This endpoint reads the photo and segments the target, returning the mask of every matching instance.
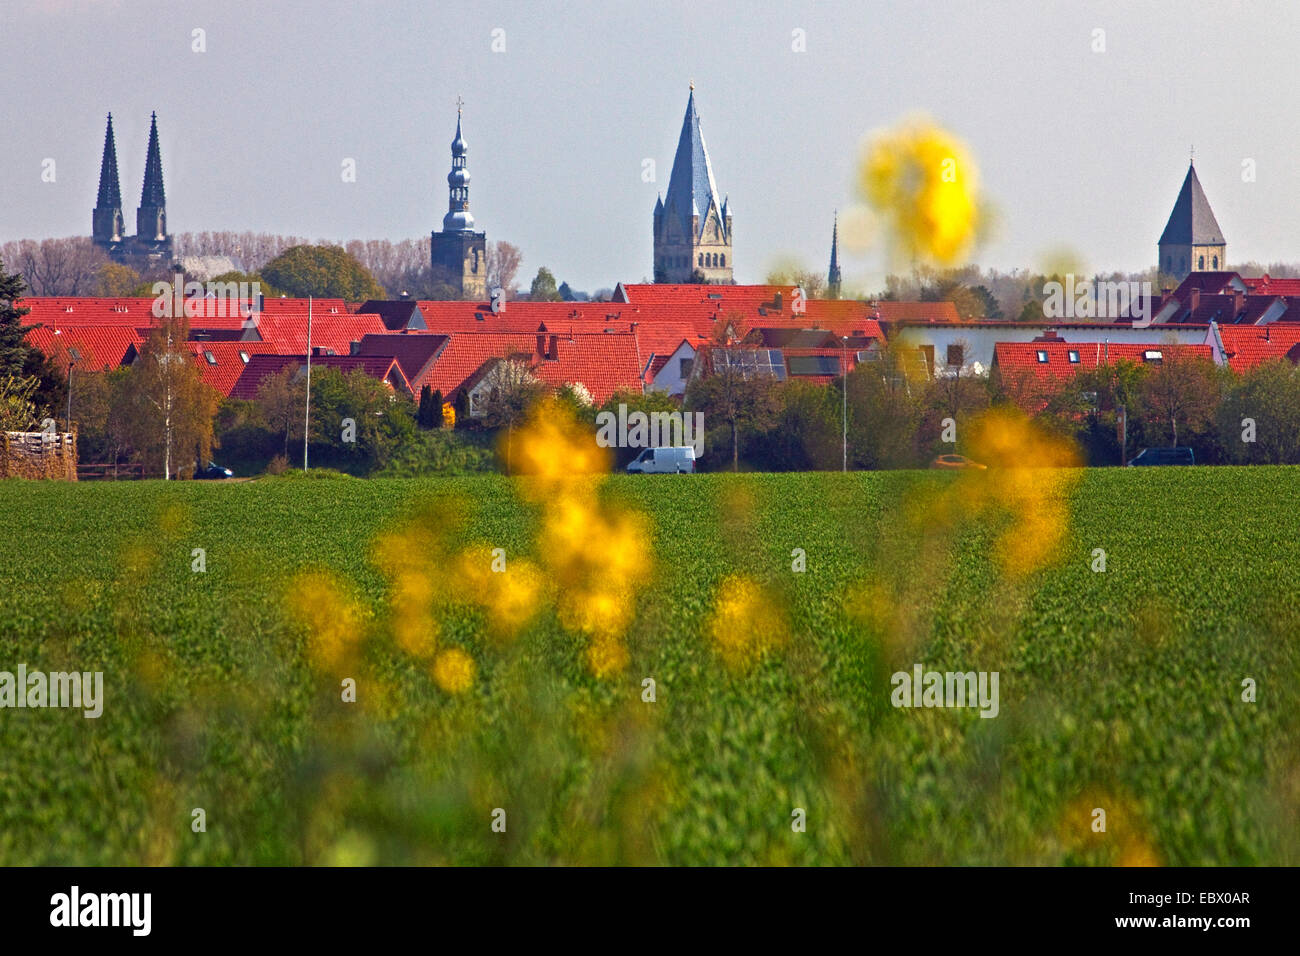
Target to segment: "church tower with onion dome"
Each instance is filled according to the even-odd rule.
[[[447,179],[449,190],[448,210],[443,219],[442,230],[431,233],[431,262],[434,281],[444,283],[453,289],[457,298],[476,301],[486,301],[486,248],[485,233],[474,231],[474,219],[469,210],[469,192],[470,176],[467,166],[468,147],[461,130],[461,108],[458,104],[456,135],[451,145],[452,163]]]

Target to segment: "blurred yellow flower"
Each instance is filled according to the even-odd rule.
[[[770,650],[782,645],[787,637],[784,619],[772,600],[767,596],[757,582],[747,577],[733,575],[724,579],[717,591],[714,610],[708,625],[708,630],[717,651],[727,666],[736,669],[746,667]]]
[[[962,261],[974,245],[980,220],[978,206],[978,172],[968,149],[961,141],[925,117],[914,117],[891,129],[877,131],[871,138],[858,171],[858,190],[884,224],[900,259],[949,265]]]
[[[433,664],[433,677],[438,686],[447,693],[458,694],[467,691],[475,681],[476,666],[472,657],[460,648],[450,648],[439,653]]]

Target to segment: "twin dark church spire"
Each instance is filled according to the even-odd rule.
[[[108,117],[102,160],[97,203],[92,216],[92,239],[116,260],[137,259],[160,259],[171,254],[171,240],[166,227],[165,195],[156,114],[152,115],[140,205],[137,210],[135,236],[126,238],[111,112]]]

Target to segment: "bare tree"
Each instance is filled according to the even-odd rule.
[[[107,255],[86,236],[57,239],[11,241],[0,247],[0,260],[10,264],[12,270],[22,274],[32,296],[71,296],[96,294],[100,281],[99,269],[109,262]]]
[[[522,260],[522,254],[518,247],[506,241],[497,241],[487,244],[486,253],[486,273],[488,289],[503,288],[509,297],[515,293],[515,283]]]

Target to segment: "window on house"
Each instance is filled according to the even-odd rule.
[[[239,354],[241,361],[245,364],[247,364],[249,360],[249,354],[245,351],[240,351]]]
[[[1205,258],[1202,254],[1202,256],[1198,257],[1198,271],[1203,271],[1205,267]]]
[[[1048,362],[1048,354],[1046,350],[1037,350],[1036,353],[1037,361],[1044,364]]]
[[[693,358],[683,358],[679,360],[680,362],[680,376],[683,380],[688,379],[691,374],[693,367]]]
[[[208,364],[214,365],[217,364],[217,359],[211,351],[204,350],[204,356]]]
[[[1078,364],[1080,360],[1079,352],[1075,350],[1068,350],[1068,359],[1071,364]]]
[[[959,343],[955,344],[949,344],[947,347],[947,363],[949,367],[961,367],[964,363],[964,346]]]
[[[1146,350],[1143,354],[1143,359],[1145,362],[1156,363],[1160,363],[1162,360],[1162,351],[1158,350]]]

